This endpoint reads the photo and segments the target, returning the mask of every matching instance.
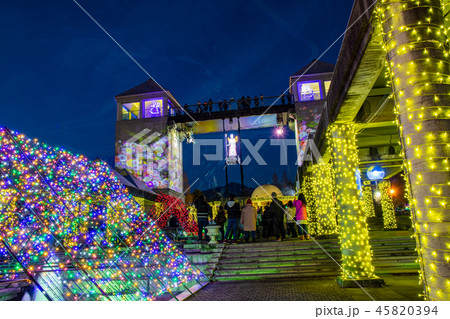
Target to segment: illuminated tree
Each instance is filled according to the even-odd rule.
[[[412,203],[412,215],[416,240],[419,247],[419,261],[421,268],[421,279],[425,287],[425,298],[429,300],[450,300],[450,274],[449,270],[450,252],[450,186],[449,143],[450,121],[450,71],[448,47],[448,21],[444,23],[443,10],[445,5],[448,13],[448,1],[430,0],[405,1],[395,0],[382,0],[377,10],[383,32],[383,39],[395,102],[395,109],[402,142],[406,176]]]

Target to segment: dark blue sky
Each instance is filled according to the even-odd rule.
[[[172,93],[180,103],[195,103],[199,100],[261,95],[277,95],[287,88],[289,76],[318,56],[345,30],[353,2],[349,0],[295,1],[230,0],[224,1],[144,1],[80,0],[79,2],[158,82]],[[114,96],[146,80],[148,76],[133,63],[107,35],[71,0],[21,1],[2,2],[0,13],[0,35],[2,39],[0,93],[2,100],[0,124],[51,144],[62,146],[91,158],[100,157],[109,161],[113,161],[116,108]],[[339,41],[321,60],[335,64],[340,45]]]

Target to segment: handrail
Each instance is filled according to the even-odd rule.
[[[262,96],[253,98],[246,98],[234,99],[232,98],[228,100],[214,102],[210,100],[206,102],[189,105],[185,104],[184,106],[173,106],[169,107],[169,117],[191,114],[200,114],[233,111],[243,111],[253,109],[266,108],[270,106],[279,106],[294,105],[294,99],[292,94],[284,94],[286,95],[266,97]]]

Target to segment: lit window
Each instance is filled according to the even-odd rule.
[[[153,100],[148,100],[144,101],[144,118],[148,118],[161,117],[163,114],[163,100],[161,99],[151,99]]]
[[[325,91],[325,95],[327,96],[329,89],[331,81],[324,81]]]
[[[137,119],[141,116],[139,116],[140,112],[140,102],[136,102],[132,103],[124,103],[122,106],[122,120],[130,120]]]
[[[321,99],[320,86],[320,82],[318,81],[311,81],[309,82],[298,82],[297,85],[299,100],[302,101],[306,101],[319,100]]]

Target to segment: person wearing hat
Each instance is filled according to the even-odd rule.
[[[250,198],[246,202],[246,204],[243,209],[241,215],[241,223],[243,226],[245,237],[245,241],[247,242],[249,241],[250,231],[252,236],[252,241],[255,242],[256,240],[256,230],[257,216],[257,212]]]
[[[272,195],[272,201],[268,209],[272,212],[273,216],[273,220],[274,234],[277,240],[278,241],[285,240],[285,236],[284,219],[285,212],[283,203],[277,198],[277,194],[278,193],[272,192],[271,197]]]

